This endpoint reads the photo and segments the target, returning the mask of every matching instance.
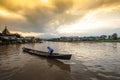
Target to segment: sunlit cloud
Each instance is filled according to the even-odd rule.
[[[22,15],[11,12],[8,11],[3,9],[0,9],[0,16],[5,18],[18,19],[25,20],[25,19]]]
[[[17,33],[24,37],[31,36],[37,37],[40,36],[44,35],[44,33],[40,33],[30,32],[25,32],[15,31],[11,31],[11,33],[16,34]]]
[[[49,0],[39,0],[44,3],[49,3]]]
[[[9,0],[1,0],[0,3],[0,30],[1,32],[6,24],[10,30],[22,32],[28,34],[26,33],[32,32],[38,34],[38,33],[42,33],[45,35],[39,35],[40,37],[47,36],[45,37],[54,36],[54,37],[61,36],[73,34],[80,36],[80,34],[83,34],[83,36],[86,34],[95,35],[93,34],[98,34],[98,32],[104,33],[102,34],[111,33],[113,28],[117,33],[119,33],[120,25],[119,23],[120,19],[120,0]]]
[[[118,13],[117,15],[116,12],[114,14],[113,10],[115,11],[116,9],[117,11],[120,6],[116,6],[118,7],[106,8],[100,9],[93,11],[91,11],[88,13],[77,22],[67,25],[65,25],[61,26],[57,29],[58,33],[65,35],[66,34],[72,34],[79,33],[77,34],[91,33],[95,32],[96,33],[100,31],[105,30],[107,31],[107,29],[118,29],[120,28],[119,24],[120,26],[119,20],[120,22],[120,19],[117,18],[120,17]]]

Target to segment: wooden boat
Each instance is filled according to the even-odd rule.
[[[72,55],[73,54],[65,54],[53,53],[52,57],[48,52],[40,51],[28,48],[24,48],[26,47],[22,48],[23,50],[23,52],[27,52],[27,53],[40,56],[50,58],[57,59],[61,59],[70,60]]]

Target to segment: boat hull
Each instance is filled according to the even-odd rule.
[[[23,48],[23,52],[29,53],[30,54],[39,56],[48,58],[57,59],[61,59],[70,60],[72,55],[70,54],[65,54],[53,53],[53,55],[51,57],[50,54],[47,52],[45,52],[31,49],[27,48]]]

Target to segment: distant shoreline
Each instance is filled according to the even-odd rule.
[[[96,41],[98,40],[94,41],[59,41],[55,40],[57,41],[51,40],[49,41],[56,42],[120,42],[120,40],[100,40]]]

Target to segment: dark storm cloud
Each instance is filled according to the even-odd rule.
[[[52,0],[52,2],[55,7],[55,13],[59,14],[62,13],[70,8],[72,8],[73,4],[73,1],[71,0]]]

